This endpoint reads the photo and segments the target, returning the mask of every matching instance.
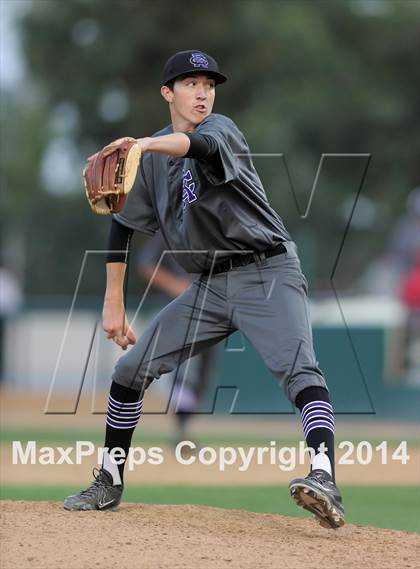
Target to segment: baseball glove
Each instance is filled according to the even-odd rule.
[[[129,137],[124,137],[113,142],[97,153],[89,157],[87,165],[83,171],[84,182],[87,199],[93,211],[100,215],[107,215],[121,211],[124,206],[127,196],[134,184],[141,156],[141,149],[136,139]]]

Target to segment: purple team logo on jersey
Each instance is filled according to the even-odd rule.
[[[208,68],[209,63],[207,59],[203,54],[199,53],[193,53],[190,58],[190,63],[195,67]]]
[[[182,184],[183,191],[182,195],[183,207],[185,209],[187,205],[197,200],[198,198],[196,194],[194,193],[196,184],[193,180],[191,170],[187,169],[189,170],[183,172],[183,186]]]

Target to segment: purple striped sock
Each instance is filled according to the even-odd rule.
[[[331,404],[323,401],[313,401],[303,406],[301,413],[302,426],[306,438],[313,429],[320,428],[325,428],[330,430],[334,435],[335,429],[333,410]]]
[[[132,436],[139,420],[142,412],[143,399],[140,399],[141,393],[113,382],[112,384],[108,401],[108,406],[106,422],[106,428],[105,445],[110,451],[115,448],[123,448],[126,457],[130,447]],[[122,480],[125,462],[118,465],[119,472]]]
[[[308,447],[313,448],[316,454],[323,443],[327,449],[326,454],[329,459],[331,467],[333,480],[335,479],[334,436],[335,427],[334,420],[333,408],[330,401],[329,394],[327,389],[315,386],[311,386],[301,391],[296,398],[296,406],[300,409],[303,430]]]

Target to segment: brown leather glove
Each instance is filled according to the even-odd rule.
[[[135,138],[125,137],[111,143],[88,159],[87,165],[83,171],[84,182],[87,199],[93,211],[101,215],[107,215],[121,211],[124,206],[127,195],[134,185],[141,156],[141,149]]]

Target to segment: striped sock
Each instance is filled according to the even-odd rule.
[[[126,458],[129,450],[133,433],[140,417],[143,403],[143,399],[140,399],[141,392],[124,387],[113,381],[111,388],[108,403],[106,426],[105,447],[109,448],[104,458],[104,468],[111,471],[115,483],[122,483],[125,460],[119,466],[110,464],[109,455],[110,451],[115,448],[120,448],[124,450]]]
[[[300,392],[296,400],[296,405],[300,410],[303,430],[307,446],[313,448],[316,454],[312,464],[312,469],[321,468],[328,471],[335,480],[334,453],[334,434],[335,430],[333,409],[329,399],[329,395],[326,389],[318,387],[310,387]],[[323,442],[326,448],[325,454],[318,451]]]
[[[305,438],[308,438],[309,433],[314,429],[321,428],[329,429],[334,435],[334,422],[333,409],[330,403],[322,401],[314,401],[307,404],[302,408],[301,413],[302,426],[304,431]]]
[[[108,404],[107,419],[106,423],[111,427],[118,429],[128,429],[135,428],[140,417],[143,403],[143,400],[131,403],[128,403],[114,399],[110,394]]]

